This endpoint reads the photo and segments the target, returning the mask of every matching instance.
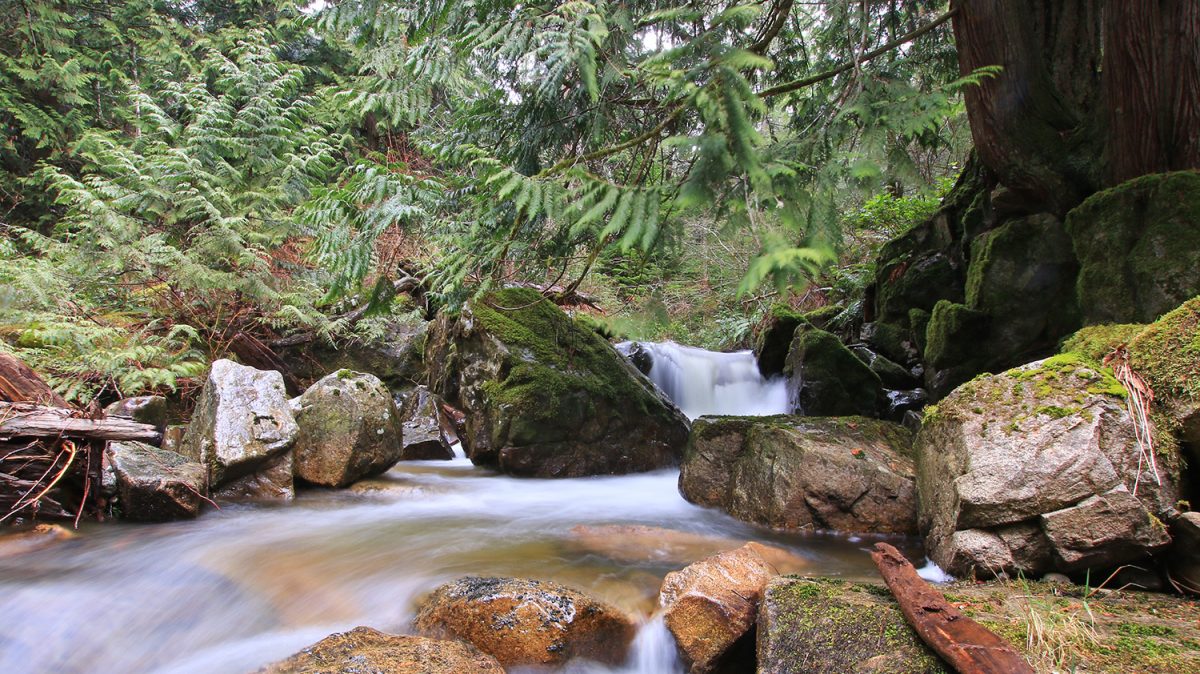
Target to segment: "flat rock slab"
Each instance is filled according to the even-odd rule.
[[[622,662],[636,629],[632,620],[618,609],[556,583],[525,579],[466,577],[439,587],[422,604],[415,621],[418,630],[431,636],[462,639],[494,657],[504,666],[525,665],[560,665],[578,656],[609,663]]]
[[[421,637],[386,634],[367,627],[358,627],[351,631],[334,634],[284,660],[258,670],[258,674],[503,674],[504,670],[495,659],[462,642],[430,639]]]
[[[747,540],[713,536],[648,525],[579,525],[571,529],[570,547],[599,555],[627,564],[689,564],[721,552],[737,549],[747,544]],[[796,573],[809,566],[808,560],[781,548],[757,544],[756,550],[773,568],[776,573]]]

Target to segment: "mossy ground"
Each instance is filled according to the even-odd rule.
[[[1142,324],[1103,324],[1090,326],[1083,328],[1064,340],[1061,351],[1080,354],[1099,363],[1107,356],[1119,347],[1128,345],[1146,326]]]
[[[1148,326],[1129,342],[1130,364],[1147,382],[1155,392],[1157,397],[1180,397],[1193,400],[1200,399],[1200,297],[1195,297]]]

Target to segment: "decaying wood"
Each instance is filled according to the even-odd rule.
[[[0,353],[0,401],[11,402],[26,402],[66,408],[70,405],[58,394],[38,375],[22,361],[11,354]]]
[[[0,438],[49,438],[68,437],[95,440],[121,441],[136,440],[157,443],[161,436],[155,426],[117,417],[102,419],[75,418],[71,410],[32,404],[0,402]]]
[[[944,597],[919,576],[910,562],[894,547],[886,543],[877,543],[871,555],[882,577],[897,601],[906,619],[923,641],[935,651],[960,674],[1033,674],[1034,670],[1011,644],[964,615],[946,601]]]
[[[238,333],[230,343],[229,348],[243,364],[260,370],[277,371],[283,376],[285,386],[289,394],[296,395],[302,392],[305,388],[292,372],[290,367],[278,356],[272,348],[260,340],[247,333]]]

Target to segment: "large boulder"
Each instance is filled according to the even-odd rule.
[[[783,371],[788,378],[791,397],[796,413],[815,416],[877,415],[885,405],[880,377],[865,363],[856,356],[833,334],[814,328],[800,328],[796,329]]]
[[[766,547],[753,542],[739,548],[723,552],[692,564],[679,571],[667,574],[661,587],[659,601],[664,613],[664,620],[693,674],[702,674],[713,671],[734,645],[752,630],[757,618],[758,604],[767,583],[777,572],[758,549]]]
[[[565,477],[645,471],[676,464],[687,438],[687,420],[644,376],[598,335],[575,322],[534,289],[514,288],[497,291],[465,307],[458,318],[442,315],[430,335],[426,360],[431,371],[431,389],[466,412],[466,432],[461,439],[471,460],[511,474],[544,477]]]
[[[417,386],[406,398],[401,409],[400,416],[403,428],[403,449],[401,455],[402,460],[448,460],[454,458],[454,453],[444,431],[444,426],[448,424],[441,410],[440,399],[424,386]]]
[[[504,666],[534,665],[557,666],[577,657],[612,663],[622,662],[635,631],[633,621],[619,610],[572,589],[550,582],[522,579],[466,577],[439,587],[422,603],[415,621],[417,629],[431,636],[462,639],[494,657]]]
[[[368,627],[358,627],[348,632],[333,634],[286,659],[269,665],[259,670],[257,674],[464,674],[504,674],[504,670],[495,659],[462,642],[430,639],[416,636],[386,634]]]
[[[315,383],[298,398],[295,415],[299,429],[294,446],[294,475],[305,483],[336,488],[345,487],[362,478],[381,474],[401,459],[402,448],[399,415],[389,392],[380,380],[374,375],[339,369]]]
[[[916,440],[921,527],[931,559],[954,575],[1014,573],[1036,576],[1049,571],[1071,572],[1120,565],[1165,547],[1171,540],[1160,519],[1175,503],[1178,461],[1173,444],[1160,445],[1157,451],[1157,478],[1150,469],[1149,457],[1142,455],[1124,399],[1125,390],[1111,375],[1080,355],[1064,354],[995,375],[982,376],[962,386],[928,412]]]
[[[122,518],[139,521],[162,521],[197,517],[207,493],[205,466],[177,453],[138,442],[110,442],[105,457],[112,469],[115,480],[116,508]]]
[[[767,584],[758,614],[757,633],[758,674],[834,674],[875,672],[881,674],[933,674],[947,671],[937,656],[924,645],[908,626],[903,615],[885,588],[873,585],[787,576],[774,578]]]
[[[739,519],[778,528],[879,533],[916,533],[916,499],[910,432],[899,424],[860,417],[774,417],[703,417],[694,423],[680,474],[679,489],[685,498],[694,503],[722,508]]]
[[[1078,282],[1078,293],[1085,323],[1147,323],[1200,293],[1200,172],[1184,171],[1142,176],[1093,195],[1068,214],[1066,224],[1081,266]]]
[[[1184,303],[1138,333],[1128,344],[1130,366],[1149,384],[1155,395],[1154,409],[1163,413],[1166,424],[1179,438],[1190,453],[1191,465],[1200,465],[1200,296]]]
[[[213,363],[180,446],[180,453],[203,464],[208,472],[208,483],[215,492],[224,485],[249,478],[262,471],[272,473],[271,483],[277,487],[267,492],[286,497],[292,494],[291,475],[281,475],[279,465],[286,462],[290,470],[290,450],[299,430],[287,399],[283,378],[279,372],[257,370],[221,358]]]
[[[755,329],[753,336],[753,349],[760,372],[765,377],[770,377],[783,372],[789,350],[797,327],[803,325],[807,326],[808,322],[801,313],[784,304],[774,304],[760,324]]]

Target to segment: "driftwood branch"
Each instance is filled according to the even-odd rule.
[[[944,597],[919,576],[910,562],[894,547],[886,543],[877,543],[871,555],[882,577],[897,601],[906,619],[923,641],[935,651],[960,674],[1033,674],[1034,670],[1011,644],[964,615],[946,601]]]
[[[11,354],[0,353],[0,401],[13,402],[28,402],[66,408],[70,405],[58,394],[37,374],[23,362]]]
[[[49,438],[68,437],[95,440],[122,441],[136,440],[157,443],[162,437],[155,426],[117,417],[102,419],[73,418],[71,410],[24,403],[14,403],[0,402],[0,438],[24,437],[39,438]]]

